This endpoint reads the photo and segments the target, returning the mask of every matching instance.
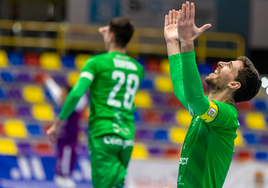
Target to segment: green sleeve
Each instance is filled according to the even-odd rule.
[[[59,115],[59,118],[62,120],[66,120],[74,110],[81,97],[83,96],[86,91],[90,86],[91,85],[91,81],[89,79],[80,76],[79,80],[77,82],[68,95],[68,96],[65,101],[63,106]]]
[[[90,86],[94,79],[95,75],[97,71],[95,58],[89,58],[84,65],[81,71],[81,73],[79,79],[73,88],[68,95],[68,96],[66,99],[61,111],[59,115],[59,118],[62,120],[66,120],[74,110],[81,97],[83,96],[86,91]]]
[[[184,88],[182,71],[182,67],[181,54],[174,54],[176,55],[169,56],[170,70],[170,74],[173,86],[174,93],[175,95],[186,109],[188,110],[188,104],[186,100],[185,99]]]
[[[207,112],[210,106],[209,100],[207,98],[204,93],[201,79],[198,70],[195,57],[195,53],[194,51],[190,51],[190,52],[181,53],[182,63],[183,76],[184,84],[184,88],[185,98],[189,105],[192,110],[198,115],[202,115]]]

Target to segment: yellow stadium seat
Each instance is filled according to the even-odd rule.
[[[237,146],[244,146],[244,140],[240,131],[237,131],[237,138],[236,138],[234,143],[236,147]]]
[[[169,62],[167,58],[163,59],[162,59],[160,63],[160,68],[163,73],[169,74],[170,73],[170,69]]]
[[[156,77],[154,81],[155,86],[157,90],[165,92],[173,92],[173,86],[171,81],[170,78],[166,77],[158,76],[160,77]]]
[[[79,72],[72,71],[68,73],[68,80],[67,78],[69,86],[73,87],[78,80],[80,75]]]
[[[172,142],[177,143],[183,143],[187,132],[186,130],[174,127],[173,127],[169,129],[169,137]]]
[[[82,69],[83,66],[88,58],[89,58],[93,55],[87,54],[79,54],[75,57],[75,61],[76,67],[78,70]]]
[[[0,67],[8,67],[8,59],[7,54],[4,50],[0,50]]]
[[[151,99],[149,93],[148,93],[145,91],[139,91],[136,93],[135,100],[134,102],[136,107],[144,108],[148,108],[151,107],[151,102],[152,104]]]
[[[51,53],[48,52],[44,53],[40,56],[40,64],[43,68],[53,70],[60,70],[61,68],[61,60],[59,54],[55,53]]]
[[[16,155],[18,152],[18,150],[13,140],[9,139],[0,139],[0,154],[9,155]]]
[[[38,86],[32,85],[28,85],[23,88],[23,96],[25,101],[34,103],[39,102],[43,102],[44,100],[44,96],[42,88]]]
[[[6,135],[13,137],[27,138],[27,130],[25,128],[24,122],[20,120],[7,120],[5,123],[4,130]]]
[[[148,157],[148,153],[145,145],[143,144],[135,143],[134,147],[133,148],[132,157],[138,159],[146,159]]]
[[[190,125],[192,118],[187,110],[180,110],[176,112],[176,121],[179,125],[188,126]]]
[[[35,104],[37,105],[33,105],[32,110],[33,117],[38,120],[43,121],[52,121],[54,118],[54,114],[53,110],[50,105],[46,104]]]
[[[256,112],[252,113],[248,113],[246,116],[246,123],[249,128],[257,130],[266,130],[266,124],[265,119],[262,113]]]

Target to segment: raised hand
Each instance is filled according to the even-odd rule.
[[[188,42],[192,41],[202,34],[204,31],[211,27],[211,24],[206,24],[201,27],[202,28],[197,28],[195,24],[195,7],[194,3],[191,3],[191,4],[187,1],[186,3],[182,5],[181,11],[179,11],[178,16],[178,32],[179,40],[182,42]]]
[[[164,35],[166,42],[172,41],[176,40],[177,41],[179,40],[177,28],[178,28],[178,19],[179,11],[175,11],[174,9],[171,11],[169,11],[169,14],[165,16],[164,33]]]

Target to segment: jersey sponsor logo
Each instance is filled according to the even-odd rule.
[[[188,157],[181,157],[179,163],[181,165],[186,165],[188,161]]]
[[[121,128],[118,124],[114,123],[112,124],[113,128],[113,131],[116,133],[122,133],[124,135],[129,135],[130,134],[130,130],[129,129],[125,127],[126,128]]]
[[[115,59],[117,58],[113,59],[114,65],[116,68],[121,68],[129,70],[136,70],[134,71],[138,70],[136,65],[132,62],[119,59]]]
[[[209,100],[210,105],[209,108],[206,113],[200,116],[200,118],[204,120],[205,122],[209,122],[208,123],[213,121],[216,117],[218,113],[218,107],[214,102],[210,101]]]
[[[104,143],[108,145],[113,145],[122,146],[124,149],[129,146],[133,146],[134,145],[134,141],[132,140],[124,140],[120,138],[117,138],[113,136],[104,136],[103,139]]]

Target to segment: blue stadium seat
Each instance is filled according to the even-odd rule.
[[[260,100],[256,100],[255,103],[255,108],[258,110],[262,111],[266,111],[267,110],[267,106],[265,102],[266,101]]]
[[[0,88],[0,100],[2,100],[6,98],[4,91]]]
[[[256,152],[255,157],[257,160],[266,161],[268,160],[268,154],[265,152]]]
[[[134,116],[134,120],[135,122],[139,122],[141,119],[140,114],[136,111],[134,111],[133,116]]]
[[[142,65],[144,68],[145,62],[146,61],[142,58],[137,59],[135,60]]]
[[[71,55],[66,55],[62,57],[61,56],[61,60],[63,64],[66,68],[70,68],[71,69],[75,68],[75,56]]]
[[[258,139],[256,135],[252,133],[247,133],[243,134],[243,136],[246,141],[248,145],[253,145],[258,143]]]
[[[12,65],[16,65],[16,66],[18,65],[22,65],[23,63],[23,57],[22,53],[16,52],[9,52],[8,54],[8,58],[10,62]]]
[[[33,124],[29,124],[31,125],[27,125],[28,134],[29,132],[31,136],[44,136],[42,134],[42,130],[41,130],[39,125]]]
[[[5,82],[14,82],[14,79],[11,73],[7,72],[2,72],[1,75],[2,80]]]
[[[154,135],[154,140],[159,141],[168,141],[168,132],[165,130],[157,130]]]
[[[211,73],[213,70],[212,69],[212,65],[210,63],[206,63],[204,64],[198,64],[198,69],[201,75],[202,74],[207,75]]]
[[[146,78],[142,80],[140,84],[140,88],[143,89],[153,89],[154,85],[152,80],[148,79],[147,80]]]

